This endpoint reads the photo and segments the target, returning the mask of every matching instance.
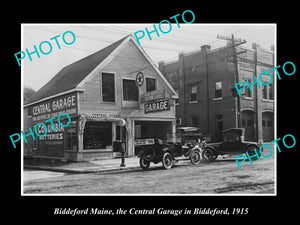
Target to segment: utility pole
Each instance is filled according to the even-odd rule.
[[[217,38],[220,39],[226,40],[231,42],[229,47],[232,47],[232,54],[233,60],[226,60],[229,62],[233,62],[234,66],[234,82],[235,84],[239,82],[238,64],[237,59],[237,55],[240,54],[244,53],[246,51],[238,52],[237,54],[236,50],[236,46],[247,43],[246,42],[246,40],[240,38],[238,39],[235,38],[233,34],[230,36],[217,35]],[[241,128],[241,110],[240,101],[240,97],[237,93],[236,98],[236,104],[235,110],[236,114],[237,126],[239,128]]]

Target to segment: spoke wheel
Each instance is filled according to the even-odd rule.
[[[190,158],[191,162],[193,165],[197,165],[200,164],[201,155],[200,155],[199,151],[192,151],[191,154]]]
[[[145,170],[149,168],[150,164],[150,161],[146,159],[145,155],[143,155],[140,157],[139,164],[140,162],[140,167]]]
[[[216,159],[218,155],[216,154],[214,154],[213,150],[209,148],[205,148],[202,152],[201,155],[203,159],[203,160],[208,162]]]
[[[173,159],[172,155],[168,152],[167,152],[165,153],[164,154],[162,160],[163,167],[166,169],[170,169],[172,167],[173,163]]]

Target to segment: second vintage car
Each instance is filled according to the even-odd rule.
[[[242,154],[247,152],[249,156],[251,156],[255,154],[255,149],[259,156],[259,152],[258,150],[260,146],[260,144],[254,142],[244,141],[244,135],[245,129],[243,128],[229,128],[231,129],[223,130],[222,133],[222,140],[221,142],[213,143],[206,143],[203,147],[203,151],[202,149],[201,155],[204,161],[211,161],[215,160],[218,156],[219,155],[223,155],[230,154],[237,155]],[[252,160],[256,158],[254,157],[253,156]]]

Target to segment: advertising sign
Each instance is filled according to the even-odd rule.
[[[61,113],[68,113],[69,115],[73,115],[77,113],[77,100],[76,93],[72,93],[72,94],[65,95],[50,99],[33,105],[29,107],[28,112],[29,115],[32,115],[32,122],[37,121],[50,119],[52,117],[56,117]]]
[[[147,92],[141,95],[141,101],[142,103],[152,101],[161,99],[165,99],[165,90],[153,90],[155,91]]]

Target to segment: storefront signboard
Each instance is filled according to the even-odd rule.
[[[56,117],[62,113],[66,113],[71,116],[72,115],[77,114],[77,100],[76,93],[72,93],[72,94],[65,95],[50,99],[40,103],[34,104],[36,105],[29,106],[28,113],[29,116],[32,116],[32,120],[33,122],[37,121],[51,119],[49,118]]]
[[[168,99],[165,99],[161,100],[150,102],[144,104],[144,110],[145,114],[150,113],[157,112],[166,111],[170,110],[169,101]]]

